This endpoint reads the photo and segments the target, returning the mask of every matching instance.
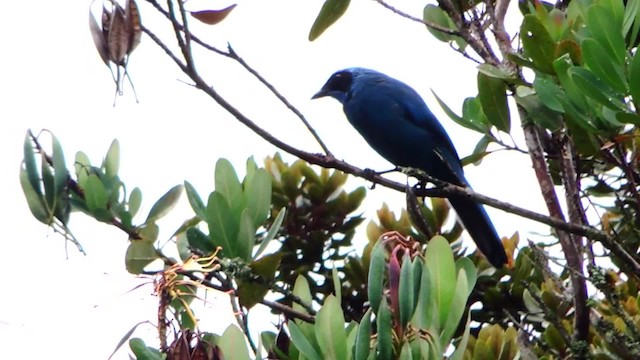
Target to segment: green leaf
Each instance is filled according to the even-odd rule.
[[[631,61],[629,73],[629,81],[630,93],[636,106],[640,105],[640,55],[637,51],[636,53]],[[637,1],[640,3],[640,0]]]
[[[455,266],[456,264],[456,273],[459,273],[461,269],[464,271],[466,276],[468,286],[468,290],[467,297],[471,294],[476,284],[478,275],[477,270],[472,260],[467,257],[462,257],[456,261]]]
[[[234,246],[236,256],[248,262],[251,258],[253,246],[255,245],[256,237],[255,238],[256,229],[248,209],[246,208],[241,212],[238,231]]]
[[[286,213],[286,208],[282,207],[278,213],[269,230],[262,240],[260,244],[253,257],[254,259],[258,258],[261,253],[265,250],[270,242],[274,239],[281,227],[285,217]]]
[[[404,342],[400,351],[400,354],[398,358],[400,360],[413,360],[413,356],[410,343],[408,342]]]
[[[585,63],[593,72],[597,76],[608,84],[608,86],[612,87],[618,91],[624,93],[628,92],[628,86],[624,74],[624,68],[621,64],[616,64],[611,54],[607,53],[605,49],[594,39],[588,38],[583,41],[582,44],[583,58]]]
[[[184,181],[184,186],[187,196],[189,202],[194,212],[200,219],[205,220],[206,218],[205,210],[205,206],[201,198],[195,189],[192,184],[187,181]]]
[[[312,26],[308,37],[309,41],[313,41],[318,38],[321,34],[341,17],[345,12],[349,6],[350,0],[325,0],[325,1],[319,13]]]
[[[535,15],[531,14],[525,16],[520,29],[520,34],[524,49],[525,54],[532,59],[534,65],[537,69],[546,73],[553,73],[552,63],[555,58],[555,49],[556,45],[546,28]]]
[[[382,301],[376,314],[377,332],[377,341],[378,359],[392,359],[393,350],[392,333],[391,311],[386,301]]]
[[[540,75],[535,78],[533,85],[535,90],[539,97],[539,100],[548,108],[554,111],[562,113],[564,109],[562,105],[563,101],[559,99],[568,97],[563,91],[550,77],[546,76],[540,76]],[[526,97],[520,97],[523,98],[528,98]]]
[[[436,24],[448,29],[452,30],[456,30],[455,25],[451,19],[446,12],[434,4],[427,4],[423,11],[423,18],[425,22],[432,23]],[[454,36],[435,29],[429,26],[427,26],[428,31],[437,39],[441,41],[446,42],[452,41]]]
[[[172,188],[166,193],[153,205],[145,222],[152,222],[157,220],[161,218],[170,212],[174,208],[177,203],[179,199],[183,189],[183,185],[177,185]]]
[[[118,140],[114,139],[111,144],[107,152],[107,154],[103,162],[103,168],[104,166],[106,176],[110,178],[117,176],[119,170],[120,158],[120,149]]]
[[[244,194],[248,210],[255,228],[257,228],[265,222],[268,216],[271,205],[272,186],[271,177],[267,171],[263,169],[257,169],[250,180],[246,185],[244,190]]]
[[[423,270],[423,260],[419,257],[415,257],[412,262],[413,285],[414,301],[415,302],[413,312],[414,313],[418,305],[420,294],[420,287]]]
[[[201,251],[206,254],[210,254],[214,252],[216,248],[216,244],[214,242],[210,237],[206,235],[200,230],[197,228],[193,227],[186,230],[188,245],[193,248]]]
[[[306,305],[310,305],[312,302],[312,298],[309,285],[307,281],[303,275],[298,275],[294,285],[293,294],[303,301]],[[307,313],[307,309],[296,302],[293,302],[293,309],[303,313]]]
[[[586,22],[591,36],[604,48],[607,53],[612,55],[613,61],[619,65],[623,65],[625,60],[626,50],[624,39],[622,35],[622,19],[614,15],[611,10],[601,5],[592,5],[587,12]]]
[[[487,129],[485,125],[482,123],[475,122],[465,118],[461,117],[456,114],[440,99],[436,93],[432,89],[432,92],[437,101],[444,111],[450,118],[452,120],[461,126],[465,127],[478,132],[485,133]]]
[[[634,22],[637,16],[640,11],[640,1],[636,0],[629,0],[624,10],[623,22],[623,26],[622,31],[623,36],[627,36],[631,30]],[[632,38],[632,43],[636,39]]]
[[[432,287],[431,272],[428,265],[425,263],[422,267],[422,274],[419,286],[419,293],[416,310],[414,314],[413,322],[418,328],[427,329],[434,329],[439,325],[437,304],[434,291],[432,291]]]
[[[132,217],[134,217],[137,213],[140,207],[142,200],[142,195],[141,190],[137,187],[135,187],[131,192],[129,195],[128,205],[128,209],[131,216]]]
[[[54,186],[55,190],[54,193],[57,198],[63,191],[67,183],[69,176],[69,171],[67,170],[64,155],[61,144],[55,136],[52,136],[52,155],[54,174]]]
[[[586,110],[590,108],[584,93],[581,90],[573,81],[567,71],[574,66],[572,62],[569,54],[565,54],[554,61],[553,66],[562,87],[565,91],[578,113],[583,114]],[[569,112],[570,110],[563,102],[562,106],[565,112]],[[561,97],[558,101],[565,101]]]
[[[536,124],[552,131],[557,131],[563,126],[562,119],[559,113],[553,111],[543,104],[538,94],[521,97],[519,96],[515,96],[516,103],[521,106],[525,110],[527,114],[534,122]]]
[[[260,339],[262,346],[263,349],[267,352],[269,352],[273,347],[276,343],[277,338],[275,333],[271,331],[264,331],[260,333]]]
[[[161,360],[166,358],[166,356],[158,350],[150,347],[147,347],[143,340],[139,338],[134,338],[129,340],[129,346],[136,357],[137,360]]]
[[[342,291],[341,283],[342,283],[339,276],[337,268],[334,265],[331,270],[334,292],[335,296],[338,300],[340,303],[342,300],[342,295],[341,291]]]
[[[109,359],[113,358],[114,354],[127,342],[139,325],[149,323],[146,321],[141,321],[133,326],[131,329],[124,334],[109,357]]]
[[[32,214],[36,219],[42,223],[47,225],[51,224],[52,218],[47,210],[45,206],[44,199],[32,186],[31,182],[29,180],[29,176],[25,168],[20,168],[20,181],[27,203]]]
[[[132,274],[141,274],[146,266],[158,258],[158,254],[152,242],[136,240],[130,243],[125,256],[125,263],[127,271]]]
[[[617,112],[615,116],[616,120],[621,123],[626,124],[632,124],[636,126],[640,126],[640,116],[636,114],[623,112]]]
[[[51,168],[48,163],[43,157],[41,163],[41,167],[42,185],[43,183],[45,205],[48,212],[52,212],[55,207],[55,203],[57,198],[57,195],[55,191],[55,182],[53,173]]]
[[[215,191],[219,193],[227,202],[231,206],[236,202],[237,202],[242,195],[242,188],[232,164],[226,159],[221,158],[217,161],[215,169]]]
[[[490,123],[483,110],[479,97],[467,97],[463,102],[462,117],[467,121],[476,124],[484,129],[482,132],[483,134],[489,132]]]
[[[598,4],[604,7],[613,15],[614,23],[617,24],[623,24],[624,14],[625,9],[624,6],[625,2],[621,0],[598,0]]]
[[[95,174],[90,174],[85,182],[84,193],[87,206],[90,212],[94,214],[96,213],[98,209],[106,210],[107,206],[108,199],[108,195],[102,182]]]
[[[461,162],[463,166],[467,165],[472,164],[476,166],[480,165],[484,157],[490,154],[487,150],[488,145],[493,142],[493,138],[485,135],[481,137],[481,138],[476,145],[474,149],[472,154],[461,159]]]
[[[31,135],[31,131],[29,130],[26,135],[23,145],[23,151],[25,170],[31,188],[38,196],[42,196],[42,189],[41,191],[40,175],[36,161],[34,145],[32,144]]]
[[[321,309],[318,311],[315,324],[316,338],[325,359],[347,359],[346,334],[344,327],[345,321],[340,302],[333,294],[329,294],[326,299]]]
[[[457,345],[455,350],[451,356],[450,360],[463,360],[464,358],[465,351],[467,347],[468,342],[470,333],[471,312],[469,312],[467,318],[463,335],[460,341]]]
[[[623,111],[627,109],[621,100],[620,100],[622,96],[595,76],[592,72],[587,69],[580,67],[573,67],[569,69],[569,75],[577,86],[588,96],[602,105],[614,109]]]
[[[78,184],[83,187],[86,180],[92,169],[90,161],[88,157],[84,152],[78,151],[76,154],[75,159],[74,166]]]
[[[456,284],[456,270],[452,250],[447,240],[441,236],[436,236],[428,243],[425,255],[425,263],[430,272],[431,278],[431,288],[434,293],[435,299],[438,309],[438,316],[440,324],[439,329],[442,329],[449,315],[450,305],[454,297]]]
[[[373,311],[377,313],[381,302],[383,301],[383,295],[384,291],[383,287],[384,275],[386,268],[386,254],[384,246],[379,239],[373,249],[371,255],[368,277],[368,297]]]
[[[269,289],[269,284],[273,281],[276,272],[280,265],[283,255],[280,253],[274,253],[265,256],[249,264],[253,274],[261,277],[262,281],[242,281],[238,278],[238,296],[241,305],[249,309],[261,301],[265,296]]]
[[[487,76],[483,73],[479,71],[477,78],[479,95],[478,95],[484,113],[490,123],[494,125],[498,129],[507,133],[510,133],[510,117],[506,92],[506,84],[503,80]]]
[[[448,317],[445,322],[440,338],[442,344],[448,344],[453,336],[459,324],[464,313],[469,294],[468,290],[469,286],[467,279],[465,270],[461,268],[458,272],[454,296],[451,303],[445,305],[449,307]]]
[[[477,68],[479,72],[487,76],[498,79],[507,80],[513,79],[513,75],[503,69],[487,63],[479,64]]]
[[[231,258],[239,256],[236,246],[236,241],[238,237],[239,225],[240,219],[234,219],[227,201],[217,190],[210,194],[206,210],[206,219],[212,239],[216,245],[222,246],[222,253],[224,257]]]
[[[412,264],[409,256],[405,253],[401,267],[400,274],[398,298],[399,296],[399,321],[402,328],[406,327],[414,312],[416,303],[416,299],[414,297],[414,286],[413,280],[414,280]]]
[[[629,39],[627,43],[629,48],[634,47],[638,40],[638,34],[640,30],[640,0],[628,0],[627,4],[625,16],[625,26],[623,30],[627,27],[627,22],[629,22],[632,24],[628,24],[631,28],[628,32],[626,31],[622,33]],[[630,19],[626,19],[627,13]]]
[[[154,222],[148,222],[138,228],[138,233],[143,241],[153,244],[157,240],[159,233],[159,229],[158,225]]]
[[[367,360],[370,352],[371,330],[371,320],[372,310],[373,309],[369,308],[362,318],[359,325],[358,330],[355,346],[354,360]]]
[[[227,327],[219,341],[218,345],[225,358],[241,360],[249,360],[250,358],[244,334],[238,327],[232,324]]]
[[[186,261],[190,257],[193,255],[193,254],[189,248],[189,244],[188,237],[186,231],[178,232],[174,235],[176,239],[176,247],[178,251],[179,256],[182,261]]]
[[[311,342],[307,339],[303,333],[294,321],[290,320],[287,323],[288,325],[291,341],[300,352],[310,360],[322,360],[321,356],[314,347]]]

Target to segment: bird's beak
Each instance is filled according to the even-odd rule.
[[[312,96],[311,99],[317,99],[328,95],[327,91],[323,88],[322,89]]]

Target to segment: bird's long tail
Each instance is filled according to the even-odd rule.
[[[507,257],[501,241],[488,215],[485,210],[483,205],[465,197],[453,196],[448,199],[466,229],[480,250],[492,265],[498,268],[502,267],[507,261]]]

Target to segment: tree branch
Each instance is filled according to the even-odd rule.
[[[577,257],[569,262],[569,256],[567,256],[567,262],[570,266],[572,271],[571,276],[573,288],[574,304],[575,307],[574,324],[575,329],[574,340],[588,344],[588,336],[590,320],[589,317],[590,310],[587,304],[588,292],[584,275],[583,264],[583,253],[584,247],[582,237],[574,235],[570,237]],[[579,179],[575,167],[575,157],[573,151],[572,145],[568,139],[563,139],[561,142],[562,178],[565,189],[565,194],[570,223],[581,224],[587,224],[587,221],[580,197],[580,190]],[[574,348],[580,353],[574,353],[575,357],[582,358],[586,357],[586,346],[578,346]]]
[[[315,316],[303,313],[283,304],[263,299],[260,302],[260,303],[291,318],[296,318],[306,322],[313,323],[315,322]],[[192,280],[197,282],[209,288],[223,292],[235,291],[234,289],[215,284],[208,280],[204,279],[191,271],[178,271],[177,273],[188,277]]]
[[[570,276],[574,291],[574,308],[576,312],[574,319],[574,339],[581,342],[588,340],[588,312],[585,314],[586,300],[586,284],[584,276],[582,275],[582,257],[578,248],[569,233],[563,230],[558,229],[557,233],[563,251],[566,257],[567,265],[572,271],[570,271]],[[530,155],[535,173],[539,183],[541,192],[547,206],[549,212],[552,217],[564,220],[564,215],[561,209],[554,187],[553,181],[550,175],[544,155],[544,151],[535,127],[528,119],[528,114],[523,110],[519,108],[521,117],[524,124],[523,128],[526,142]],[[573,353],[581,359],[584,353],[577,354]],[[586,314],[587,318],[586,327],[583,321]]]
[[[435,23],[431,22],[415,17],[400,10],[387,3],[383,0],[377,0],[375,1],[385,8],[400,16],[415,22],[425,25],[430,28],[441,32],[450,35],[457,36],[461,36],[460,32],[447,28]]]

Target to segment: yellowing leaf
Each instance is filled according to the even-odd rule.
[[[124,11],[120,7],[116,7],[115,11],[111,16],[111,20],[109,28],[107,41],[109,52],[109,56],[110,60],[118,65],[124,65],[124,59],[127,54],[129,46],[129,41],[127,28]]]
[[[103,31],[98,24],[94,16],[90,10],[89,15],[89,23],[91,35],[95,45],[103,62],[108,66],[109,62],[108,48]]]
[[[219,23],[227,17],[231,11],[235,8],[237,4],[233,4],[221,10],[208,10],[193,12],[191,12],[191,15],[198,20],[206,24],[210,25],[214,25]]]
[[[127,54],[131,54],[131,53],[137,46],[140,43],[142,31],[141,28],[141,23],[140,14],[137,5],[134,0],[127,0],[125,12],[125,18],[127,26],[128,34],[129,39],[128,44]]]

